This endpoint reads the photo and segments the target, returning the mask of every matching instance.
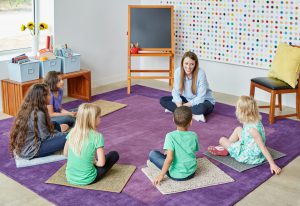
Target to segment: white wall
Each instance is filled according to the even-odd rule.
[[[113,0],[107,1],[91,0],[87,1],[75,0],[55,0],[54,11],[55,11],[54,20],[55,46],[56,45],[67,43],[73,50],[81,54],[81,60],[82,66],[86,67],[92,70],[92,87],[94,87],[110,83],[127,79],[127,36],[128,14],[128,4],[133,5],[140,4],[140,0]],[[133,66],[137,63],[133,62]]]
[[[54,35],[55,45],[66,44],[76,52],[81,53],[81,65],[92,70],[92,87],[96,87],[102,85],[127,79],[127,37],[128,15],[128,5],[139,5],[141,0],[114,0],[106,1],[90,0],[86,1],[76,0],[40,0],[40,4],[42,8],[40,14],[40,19],[49,24],[49,32]],[[0,61],[0,79],[8,79],[7,58]],[[136,68],[140,61],[136,59],[132,61],[132,66]],[[0,109],[2,112],[2,97],[0,100]]]
[[[199,62],[201,68],[205,70],[211,89],[214,91],[238,96],[243,95],[249,95],[250,89],[250,79],[256,77],[260,77],[267,76],[268,70],[266,70],[237,65],[221,63],[217,62],[201,60]],[[143,58],[140,63],[142,68],[154,67],[159,68],[168,68],[168,59],[167,59],[151,57],[147,58]],[[295,94],[284,94],[282,100],[283,105],[289,106],[295,108]],[[259,100],[269,102],[270,98],[269,94],[258,89],[256,89],[255,94],[255,98]],[[141,5],[160,5],[160,0],[141,0]],[[181,56],[175,56],[175,69],[180,65]]]

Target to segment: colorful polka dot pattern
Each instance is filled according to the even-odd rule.
[[[186,51],[190,50],[196,53],[200,59],[210,60],[261,68],[269,68],[276,52],[278,42],[284,42],[289,44],[300,45],[300,34],[299,23],[300,25],[299,14],[300,0],[279,1],[261,0],[189,0],[185,1],[181,0],[161,0],[161,5],[174,5],[174,18],[175,46],[176,54],[181,55]]]

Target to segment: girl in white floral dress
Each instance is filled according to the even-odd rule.
[[[241,96],[237,102],[236,109],[236,115],[239,121],[243,124],[243,128],[241,127],[237,127],[229,138],[223,137],[220,138],[219,142],[221,146],[213,147],[215,146],[210,146],[208,149],[209,152],[215,155],[219,155],[224,156],[229,154],[229,155],[237,160],[237,161],[248,164],[257,164],[261,163],[266,160],[269,162],[270,166],[271,173],[279,174],[282,170],[277,166],[265,145],[266,140],[265,135],[264,128],[261,122],[261,117],[258,111],[257,105],[255,101],[252,97],[245,96]]]

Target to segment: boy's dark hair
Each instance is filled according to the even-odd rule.
[[[59,90],[59,88],[57,88],[57,83],[60,81],[59,76],[62,73],[55,71],[49,71],[44,79],[44,83],[49,86],[51,92],[54,92]]]
[[[176,108],[173,114],[174,118],[174,121],[176,125],[182,127],[186,128],[188,126],[192,119],[192,112],[190,107],[185,106],[181,106]]]

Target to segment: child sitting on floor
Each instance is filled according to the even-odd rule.
[[[221,137],[219,141],[220,146],[215,147],[211,145],[207,150],[214,155],[226,156],[228,154],[239,162],[249,164],[258,164],[263,162],[267,159],[270,165],[271,173],[279,174],[282,170],[277,166],[265,145],[266,140],[264,128],[261,122],[261,116],[260,116],[256,102],[252,97],[246,96],[241,96],[237,102],[236,109],[236,115],[239,121],[243,124],[243,128],[238,126],[233,132],[229,138]]]
[[[62,104],[63,90],[64,83],[61,76],[59,72],[53,71],[49,71],[51,72],[48,72],[44,80],[44,83],[48,85],[50,89],[51,99],[50,98],[50,103],[47,107],[52,121],[54,121],[60,124],[61,125],[67,124],[69,127],[73,127],[75,123],[75,120],[76,112],[71,112],[66,110],[62,108]]]
[[[149,156],[149,160],[157,166],[161,171],[160,175],[156,177],[153,183],[155,185],[159,184],[163,179],[165,175],[176,181],[182,181],[190,179],[193,177],[197,168],[196,153],[199,149],[198,142],[198,137],[196,133],[188,130],[188,129],[192,123],[192,112],[190,108],[186,106],[182,106],[176,108],[173,115],[177,130],[171,132],[166,135],[164,146],[165,154],[154,150],[150,152]]]
[[[72,128],[68,135],[64,150],[64,155],[68,157],[67,165],[66,170],[66,176],[67,180],[70,184],[81,185],[86,185],[91,184],[100,180],[107,171],[118,161],[119,157],[118,152],[112,151],[105,155],[104,148],[104,142],[103,135],[96,130],[97,125],[99,125],[100,121],[100,116],[101,110],[99,106],[95,104],[85,103],[80,105],[78,110],[76,122],[74,128]],[[95,155],[97,156],[97,160],[95,160]]]
[[[49,89],[46,84],[35,84],[30,87],[22,103],[18,112],[11,130],[10,137],[10,143],[9,148],[12,154],[13,152],[20,157],[26,159],[32,159],[38,157],[42,157],[50,155],[54,153],[63,149],[66,141],[66,134],[60,132],[60,126],[56,123],[51,121],[48,113],[47,106],[49,103],[50,98]]]

